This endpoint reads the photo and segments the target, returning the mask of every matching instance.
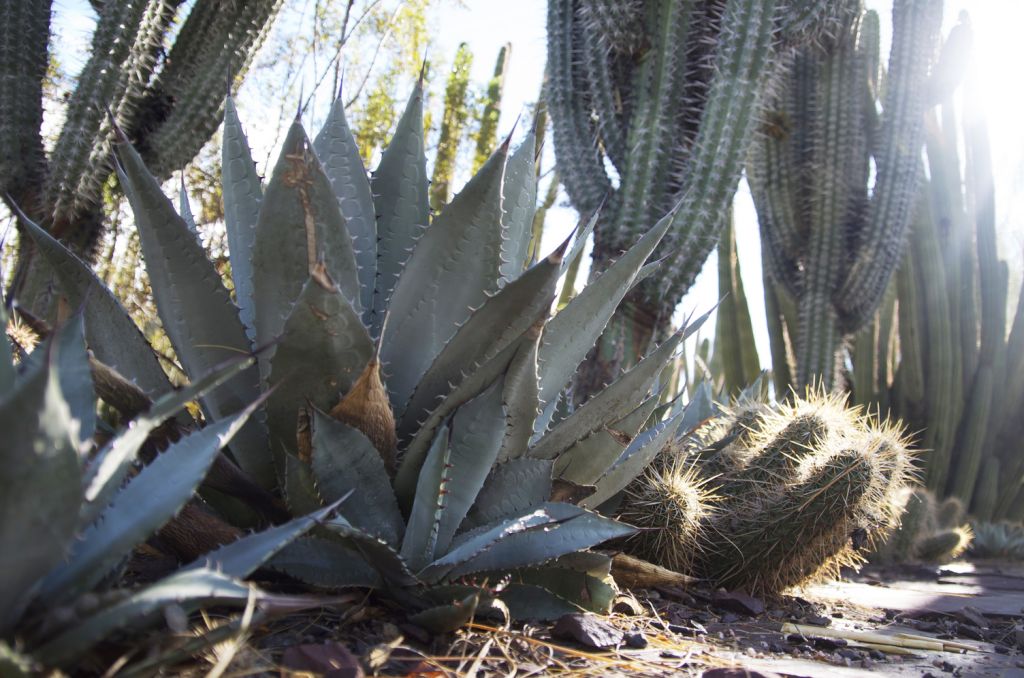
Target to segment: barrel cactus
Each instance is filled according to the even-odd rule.
[[[689,452],[665,452],[655,465],[666,470],[639,478],[631,487],[622,514],[633,519],[640,508],[649,518],[640,525],[650,528],[646,535],[632,539],[642,557],[728,587],[771,595],[813,579],[836,575],[840,566],[863,563],[862,553],[899,523],[898,493],[912,478],[911,459],[901,434],[889,424],[880,424],[854,410],[835,397],[813,395],[790,404],[771,406],[756,402],[740,402],[699,430]],[[686,518],[662,519],[678,514]]]
[[[884,541],[878,544],[870,557],[871,562],[887,564],[914,561],[942,563],[952,560],[963,553],[970,545],[974,535],[966,519],[963,503],[955,497],[949,497],[939,502],[932,493],[923,488],[904,488],[897,500],[903,508],[903,514],[898,528]]]
[[[256,364],[200,400],[208,426],[259,398],[266,401],[229,443],[230,457],[247,475],[301,516],[348,496],[338,517],[278,553],[268,566],[317,587],[383,587],[420,614],[416,621],[436,629],[458,625],[498,591],[513,613],[550,614],[582,607],[604,610],[610,603],[609,558],[583,550],[634,530],[591,510],[623,489],[669,441],[682,414],[645,428],[658,399],[651,390],[687,332],[680,330],[579,408],[558,407],[563,390],[626,292],[658,266],[644,263],[670,226],[665,218],[558,314],[549,316],[557,281],[570,261],[581,254],[587,228],[530,267],[525,259],[535,198],[533,135],[513,153],[506,140],[457,196],[432,219],[429,211],[420,83],[416,88],[372,179],[365,172],[339,100],[314,142],[295,121],[266,186],[256,173],[239,120],[230,101],[225,115],[223,190],[233,292],[226,287],[195,236],[123,136],[116,150],[120,180],[131,204],[161,321],[185,374],[193,379],[233,354],[258,351]],[[166,378],[136,329],[80,262],[40,229],[29,229],[71,305],[83,304],[88,345],[100,358],[156,394],[167,389]]]

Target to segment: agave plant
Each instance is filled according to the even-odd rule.
[[[547,257],[528,267],[526,255],[535,198],[533,133],[512,153],[507,139],[448,206],[431,219],[423,147],[422,86],[418,84],[372,179],[363,167],[339,100],[313,143],[297,120],[292,126],[267,185],[258,177],[233,104],[227,103],[224,132],[223,191],[234,296],[227,290],[188,223],[187,204],[177,213],[126,138],[117,147],[119,175],[131,205],[160,318],[186,375],[201,375],[230,354],[269,344],[254,366],[201,399],[205,419],[212,423],[262,396],[266,402],[229,443],[230,457],[266,490],[278,492],[294,515],[308,514],[349,494],[340,516],[282,551],[269,566],[317,586],[379,586],[424,611],[418,621],[436,627],[456,625],[499,588],[513,613],[541,616],[584,607],[601,610],[610,604],[607,557],[579,552],[633,530],[592,511],[624,488],[673,436],[681,415],[648,425],[659,398],[653,387],[692,324],[649,352],[645,359],[573,412],[559,397],[626,292],[658,266],[645,263],[671,222],[666,217],[559,313],[549,316],[558,278],[581,251],[594,219]],[[139,334],[107,291],[91,289],[95,279],[72,255],[39,229],[28,227],[72,304],[84,303],[88,345],[144,389],[166,389],[166,379]]]
[[[135,625],[171,603],[188,610],[207,604],[244,604],[261,593],[240,580],[333,510],[334,506],[259,533],[245,536],[159,581],[138,587],[122,584],[121,575],[132,551],[177,515],[188,502],[220,452],[260,405],[258,400],[238,412],[180,437],[135,474],[134,465],[144,444],[167,419],[180,415],[188,402],[211,391],[254,364],[253,356],[239,357],[181,390],[169,392],[100,449],[94,449],[93,434],[97,427],[96,400],[91,372],[97,364],[86,355],[82,314],[75,314],[52,338],[16,363],[6,335],[0,339],[0,424],[6,436],[0,452],[4,473],[0,479],[0,567],[4,573],[0,591],[0,647],[6,639],[49,665],[66,665],[116,630]],[[0,305],[0,326],[8,325]]]

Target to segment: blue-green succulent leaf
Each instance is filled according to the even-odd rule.
[[[411,441],[407,446],[395,482],[396,493],[402,506],[409,507],[421,465],[438,426],[460,405],[478,394],[507,369],[518,348],[523,335],[539,321],[546,317],[554,296],[564,246],[534,266],[521,276],[506,286],[474,313],[436,359],[417,387],[399,425],[399,437]]]
[[[497,571],[523,567],[540,565],[564,555],[586,549],[608,540],[633,534],[636,529],[573,505],[550,503],[543,506],[540,511],[547,514],[554,522],[506,535],[472,558],[454,567],[447,576],[452,578],[485,571]]]
[[[85,501],[82,505],[80,525],[85,526],[91,523],[108,504],[121,485],[137,457],[139,450],[154,430],[168,419],[182,411],[189,402],[194,400],[238,374],[245,372],[255,364],[255,357],[247,356],[243,358],[233,358],[189,385],[155,400],[148,412],[134,419],[131,426],[122,432],[100,450],[86,468],[84,475]]]
[[[60,390],[59,358],[51,348],[47,362],[33,370],[0,401],[0,430],[4,431],[4,441],[0,448],[0,463],[4,469],[0,477],[0,567],[4,580],[0,590],[0,635],[5,635],[16,623],[35,592],[42,576],[61,561],[71,543],[77,524],[77,510],[82,496],[79,458],[72,435],[72,422],[68,406]]]
[[[225,226],[228,242],[231,275],[240,316],[250,341],[255,342],[252,258],[256,228],[263,196],[262,182],[256,171],[247,139],[241,126],[232,97],[228,96],[225,105],[222,151],[222,186]]]
[[[296,121],[291,127],[264,194],[257,223],[253,251],[253,289],[256,335],[260,344],[271,341],[281,335],[294,303],[318,262],[324,262],[328,274],[358,313],[360,304],[358,271],[352,241],[330,183],[300,124]],[[268,351],[262,369],[266,377],[266,364],[274,354]]]
[[[40,592],[41,599],[50,604],[86,592],[99,582],[136,546],[171,519],[193,495],[218,453],[244,424],[259,402],[258,401],[241,412],[190,434],[170,446],[121,489],[95,522],[83,531],[71,547],[67,561],[44,580]]]
[[[536,206],[537,183],[535,173],[535,133],[531,130],[521,144],[508,160],[503,181],[503,221],[506,238],[502,248],[501,276],[503,280],[510,281],[521,275],[526,267],[534,213]]]
[[[371,335],[379,337],[392,294],[404,267],[419,238],[429,222],[428,182],[424,149],[423,114],[423,83],[418,81],[412,93],[391,141],[383,153],[379,166],[373,174],[371,183],[377,217],[377,276],[374,290]]]
[[[402,556],[392,547],[383,541],[356,528],[341,517],[337,517],[328,521],[324,526],[328,531],[359,552],[362,556],[379,574],[386,584],[399,590],[416,586],[420,582],[410,571]]]
[[[400,416],[418,383],[434,359],[476,308],[480,307],[498,289],[503,238],[501,221],[502,177],[507,150],[503,145],[434,220],[418,241],[402,272],[388,306],[388,323],[384,333],[381,355],[393,408]]]
[[[116,146],[119,177],[135,216],[142,251],[151,283],[152,291],[163,326],[187,375],[194,379],[210,371],[233,354],[248,354],[251,347],[235,306],[216,269],[199,243],[163,193],[158,182],[148,171],[135,149],[125,141]],[[273,487],[275,480],[264,427],[254,418],[232,444],[232,453],[239,465],[265,488]],[[208,416],[215,420],[242,409],[259,395],[258,371],[254,368],[206,394],[201,403]]]
[[[312,467],[319,494],[328,502],[348,496],[340,511],[353,526],[394,545],[398,544],[404,530],[404,523],[383,460],[371,441],[360,431],[328,416],[318,409],[314,409],[312,423]]]
[[[659,423],[636,437],[625,450],[620,458],[596,483],[596,492],[582,501],[580,505],[590,508],[599,506],[623,489],[646,468],[673,438],[684,413],[679,413],[670,420]]]
[[[540,373],[540,399],[542,403],[552,402],[574,373],[605,327],[615,309],[631,286],[644,263],[664,236],[672,221],[670,212],[607,270],[569,302],[546,326],[539,351]]]
[[[244,606],[252,595],[256,595],[256,589],[226,575],[207,569],[199,569],[176,573],[140,590],[121,602],[103,609],[77,624],[72,625],[68,630],[33,650],[34,655],[47,658],[47,663],[60,666],[72,664],[80,655],[118,629],[142,623],[167,606],[178,605],[188,613],[204,605],[227,605]]]
[[[314,148],[330,181],[348,230],[353,239],[360,286],[360,301],[363,311],[363,321],[370,325],[373,306],[373,295],[377,273],[377,232],[375,207],[369,181],[356,144],[347,122],[342,99],[338,97],[334,102],[326,121],[314,141]]]
[[[434,556],[446,489],[446,472],[449,465],[450,445],[450,428],[446,423],[437,432],[419,474],[408,522],[401,549],[401,555],[413,570],[419,569],[432,560]]]
[[[96,277],[91,268],[37,225],[24,218],[20,221],[45,261],[55,273],[60,289],[72,308],[84,308],[86,340],[96,359],[131,379],[151,397],[162,395],[171,389],[170,383],[149,344],[132,319],[106,286]]]
[[[323,522],[325,518],[335,511],[342,502],[339,501],[316,512],[258,532],[244,536],[205,555],[183,569],[185,571],[205,568],[215,570],[231,577],[245,578],[290,544],[307,533],[314,526]]]
[[[318,589],[332,590],[352,587],[379,588],[384,584],[378,573],[355,547],[342,543],[338,540],[312,536],[307,536],[290,543],[268,561],[267,568],[287,575]]]
[[[547,501],[551,495],[553,462],[549,460],[521,458],[506,461],[495,466],[489,475],[461,529],[497,523],[508,518],[525,513]]]
[[[350,390],[374,354],[374,346],[357,312],[342,293],[324,273],[322,266],[317,265],[299,295],[283,328],[282,338],[270,363],[268,383],[276,389],[267,402],[267,418],[273,450],[296,451],[296,426],[299,409],[309,403],[320,409],[329,410]]]

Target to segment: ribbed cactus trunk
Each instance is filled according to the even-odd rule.
[[[815,37],[853,9],[850,2],[777,2],[773,0],[729,0],[709,3],[692,0],[548,0],[548,95],[558,167],[573,206],[585,213],[604,207],[594,235],[592,275],[597,276],[655,221],[671,213],[672,226],[660,252],[668,256],[662,271],[642,282],[612,320],[577,385],[576,397],[582,399],[634,361],[668,328],[674,308],[687,291],[719,237],[752,138],[765,89],[787,47]]]
[[[766,252],[767,275],[797,304],[797,327],[789,326],[796,359],[796,387],[820,385],[831,389],[839,380],[845,340],[871,321],[903,252],[921,175],[920,151],[924,140],[925,85],[941,21],[940,0],[895,0],[893,7],[893,38],[880,120],[877,114],[879,67],[878,15],[869,11],[854,19],[823,46],[803,49],[797,54],[776,97],[769,101],[763,131],[751,154],[748,173]],[[874,183],[871,189],[870,163],[875,163]]]
[[[222,116],[227,75],[241,76],[283,0],[197,0],[190,9],[165,57],[166,42],[184,4],[184,0],[129,0],[97,4],[99,16],[93,35],[90,53],[67,104],[66,118],[49,158],[44,152],[40,137],[43,82],[49,58],[48,46],[51,3],[46,1],[0,0],[0,148],[0,193],[10,208],[20,208],[81,255],[90,257],[102,231],[102,188],[112,173],[111,154],[114,133],[107,110],[132,139],[157,177],[165,179],[192,159],[219,126]],[[33,266],[34,255],[25,238],[22,243],[11,291],[24,306],[33,307],[46,282],[41,267]]]

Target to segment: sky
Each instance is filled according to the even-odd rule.
[[[974,28],[976,96],[989,121],[996,181],[997,222],[1001,232],[1001,255],[1009,260],[1019,282],[1024,240],[1024,127],[1019,120],[1024,109],[1024,88],[1019,86],[1019,71],[1024,62],[1024,43],[1018,33],[1024,22],[1024,2],[1017,0],[974,0],[970,2],[945,1],[945,32],[956,23],[959,10],[968,8]],[[489,79],[498,50],[506,42],[512,42],[512,56],[505,84],[504,102],[498,136],[508,133],[517,117],[538,95],[546,59],[545,0],[462,0],[458,3],[447,0],[433,20],[439,61],[449,64],[460,42],[466,41],[474,55],[472,81],[481,84]],[[746,184],[742,182],[736,197],[735,216],[741,267],[762,364],[768,366],[769,354],[761,292],[760,247],[755,214]],[[94,15],[86,0],[55,0],[62,56],[72,69],[79,54],[86,54]],[[676,316],[695,310],[703,312],[718,299],[716,263],[713,253]],[[548,217],[542,248],[547,252],[569,232],[578,219],[563,193]],[[883,56],[888,51],[891,0],[867,0],[866,5],[881,14]],[[549,142],[544,161],[549,168],[554,161]],[[254,149],[262,142],[249,130]],[[705,327],[713,327],[713,317]],[[285,0],[302,3],[309,0]]]

